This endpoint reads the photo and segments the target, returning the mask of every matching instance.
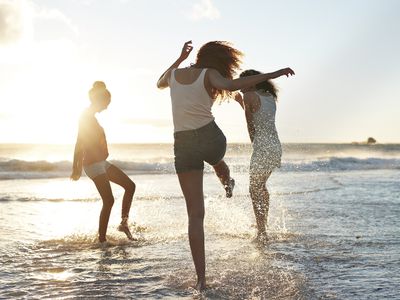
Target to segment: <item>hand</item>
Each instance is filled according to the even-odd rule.
[[[190,41],[187,41],[184,45],[182,49],[181,54],[179,58],[182,61],[186,59],[187,59],[187,58],[191,52],[193,48],[191,39]]]
[[[81,173],[79,172],[74,172],[70,175],[70,179],[74,181],[76,181],[80,179],[81,175]]]
[[[294,71],[290,68],[285,68],[283,69],[282,69],[278,71],[277,71],[279,75],[278,77],[285,75],[287,77],[289,77],[290,74],[291,76],[295,75]]]
[[[243,101],[243,99],[241,93],[237,92],[236,94],[235,92],[234,99],[234,100],[238,102],[238,103],[242,105]]]

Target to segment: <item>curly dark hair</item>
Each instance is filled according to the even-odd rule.
[[[270,94],[274,96],[275,99],[277,99],[277,96],[278,90],[273,82],[269,80],[267,80],[257,84],[255,86],[257,90],[261,90],[269,92]],[[251,69],[249,69],[244,71],[238,76],[241,77],[251,76],[255,75],[262,74],[261,72]]]
[[[231,43],[224,41],[212,41],[203,45],[198,51],[195,64],[192,66],[199,68],[212,68],[216,70],[224,77],[229,79],[233,79],[233,76],[236,74],[240,67],[241,61],[243,54],[242,52],[232,47]],[[213,98],[218,99],[216,98],[223,99],[230,98],[233,94],[229,91],[223,90],[213,89]]]

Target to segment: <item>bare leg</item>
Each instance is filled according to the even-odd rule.
[[[230,170],[224,160],[220,160],[216,165],[213,165],[213,167],[215,171],[217,176],[223,185],[224,185],[228,184],[230,177]]]
[[[252,199],[253,208],[255,215],[257,226],[258,233],[257,238],[261,241],[266,238],[266,229],[269,207],[269,195],[268,191],[266,187],[266,182],[272,172],[268,172],[267,174],[256,174],[258,175],[250,174],[250,195]]]
[[[107,175],[110,181],[119,185],[124,188],[125,191],[123,196],[122,207],[121,217],[124,218],[124,217],[128,217],[134,193],[135,193],[136,187],[135,183],[121,170],[117,167],[113,165],[107,169]]]
[[[107,175],[109,180],[123,187],[125,191],[123,196],[121,217],[122,221],[118,229],[126,234],[129,239],[134,240],[134,239],[130,231],[128,226],[128,222],[129,214],[134,193],[136,188],[135,184],[123,171],[116,167],[117,166],[111,165],[107,170]]]
[[[222,160],[215,165],[213,165],[213,167],[217,176],[226,190],[226,197],[230,198],[232,195],[233,190],[235,183],[234,179],[230,177],[230,170],[224,160]]]
[[[114,199],[111,188],[110,183],[106,174],[101,174],[93,179],[93,180],[102,199],[103,203],[102,209],[100,214],[99,225],[99,241],[102,242],[106,241],[106,236],[107,228],[112,207],[114,203]]]
[[[265,183],[262,196],[264,200],[265,212],[265,226],[268,227],[268,221],[269,207],[269,203],[270,195],[266,186],[266,184]]]
[[[188,223],[189,242],[197,275],[197,280],[196,289],[200,291],[204,289],[206,285],[205,274],[205,258],[204,235],[204,229],[203,225],[204,219],[204,207],[203,184],[203,170],[196,170],[178,174],[180,185],[185,198],[189,222]]]

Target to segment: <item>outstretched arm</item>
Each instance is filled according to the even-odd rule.
[[[181,53],[178,59],[161,75],[157,83],[157,86],[160,90],[169,86],[169,79],[171,74],[171,70],[175,68],[178,68],[181,63],[185,60],[186,60],[193,48],[191,44],[192,44],[192,41],[189,41],[184,44]]]
[[[233,80],[225,78],[215,69],[210,69],[209,75],[209,79],[212,86],[217,89],[222,90],[234,91],[245,88],[251,87],[265,80],[274,79],[284,75],[288,77],[295,74],[293,70],[289,68],[285,68],[274,72],[256,75],[239,78]]]

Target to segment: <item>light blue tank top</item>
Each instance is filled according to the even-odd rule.
[[[260,100],[260,108],[257,112],[253,113],[253,120],[255,128],[255,133],[253,142],[253,146],[254,150],[264,150],[276,152],[281,152],[281,145],[276,128],[275,124],[276,106],[276,101],[275,97],[268,93],[266,94],[261,94],[256,92]]]

